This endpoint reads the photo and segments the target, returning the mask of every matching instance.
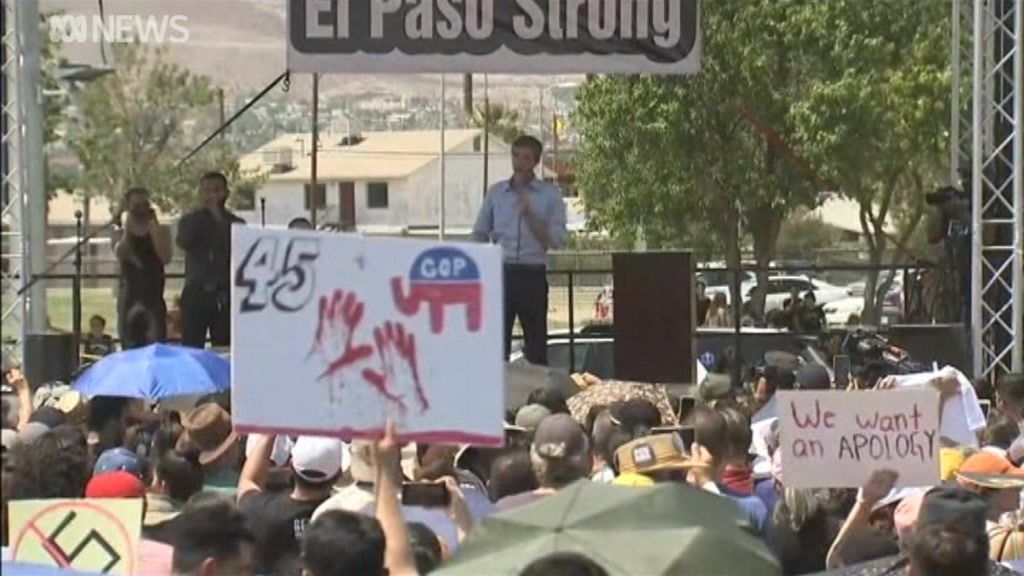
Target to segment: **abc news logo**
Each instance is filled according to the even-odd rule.
[[[96,15],[56,15],[48,17],[49,35],[51,41],[59,43],[95,43],[99,42],[118,43],[184,43],[189,41],[190,33],[187,26],[188,18],[183,15],[151,15],[147,16],[119,14],[102,18]]]

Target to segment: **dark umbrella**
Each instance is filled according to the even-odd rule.
[[[516,575],[532,560],[556,552],[575,552],[587,555],[613,575],[652,576],[683,574],[705,576],[767,576],[781,574],[777,561],[762,541],[751,531],[747,518],[735,504],[724,498],[687,485],[663,484],[647,488],[625,487],[581,481],[535,503],[487,517],[462,546],[453,561],[434,573],[446,576],[463,575]]]

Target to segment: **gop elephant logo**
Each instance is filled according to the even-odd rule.
[[[442,247],[429,249],[418,256],[412,265],[409,275],[409,288],[408,293],[403,289],[401,276],[393,278],[391,284],[394,301],[398,311],[407,316],[417,315],[422,303],[429,306],[431,332],[438,335],[444,331],[445,307],[450,306],[464,306],[466,311],[466,325],[469,332],[479,332],[482,320],[482,286],[480,272],[474,260],[462,251],[456,248]]]

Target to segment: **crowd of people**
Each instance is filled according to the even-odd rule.
[[[789,487],[774,405],[778,391],[820,391],[837,387],[823,366],[769,364],[751,372],[747,382],[734,382],[720,366],[690,393],[678,397],[651,383],[618,388],[587,375],[575,375],[558,386],[543,382],[506,416],[505,446],[497,448],[402,443],[389,422],[381,439],[355,440],[306,436],[240,435],[234,427],[229,394],[215,394],[183,403],[83,395],[64,385],[29,386],[18,366],[5,356],[3,373],[17,400],[3,405],[3,557],[10,556],[10,502],[44,499],[131,499],[143,502],[139,575],[399,576],[443,571],[459,564],[459,550],[485,531],[488,519],[538,509],[571,487],[612,484],[627,492],[649,489],[689,490],[733,510],[739,529],[762,549],[773,567],[756,572],[687,571],[698,576],[795,575],[822,572],[867,576],[996,576],[1013,573],[1010,563],[1024,561],[1024,434],[1024,374],[1005,375],[997,384],[989,417],[981,416],[978,391],[965,379],[938,372],[921,380],[959,407],[943,423],[942,451],[940,485],[897,490],[900,469],[876,469],[861,489],[806,489]],[[504,253],[506,358],[516,317],[523,326],[527,361],[546,364],[547,253],[565,242],[565,212],[557,191],[533,176],[543,149],[537,140],[524,136],[512,143],[513,177],[491,188],[474,228],[475,240],[500,244]],[[239,220],[224,208],[229,189],[223,175],[211,172],[200,179],[201,207],[181,218],[176,241],[186,256],[186,280],[178,316],[183,344],[191,346],[229,345],[230,229]],[[119,336],[125,348],[165,340],[167,333],[163,268],[170,256],[170,237],[161,231],[145,190],[132,188],[126,196],[127,218],[115,249],[122,266]],[[601,547],[520,554],[514,573],[526,576],[598,576],[615,573]],[[819,331],[824,321],[812,294],[793,294],[774,321],[798,331]],[[724,295],[709,296],[697,285],[697,312],[701,325],[729,327],[732,323]],[[891,388],[896,380],[886,365],[860,366],[849,385],[850,391]],[[100,358],[115,348],[102,317],[91,320],[85,351]],[[678,523],[698,529],[711,520],[694,511]],[[618,565],[639,559],[644,550],[619,551]]]
[[[400,444],[391,426],[380,440],[344,442],[334,438],[240,435],[233,428],[227,395],[211,395],[180,411],[125,398],[85,397],[65,387],[40,386],[34,393],[16,366],[5,366],[5,377],[18,393],[17,407],[4,415],[3,448],[4,545],[9,542],[7,504],[11,500],[53,498],[128,498],[144,500],[141,574],[396,575],[429,573],[458,557],[459,546],[491,515],[538,504],[576,482],[612,483],[633,490],[670,483],[706,491],[736,504],[747,525],[775,555],[781,574],[806,574],[829,570],[856,575],[969,576],[1012,574],[1007,562],[1024,560],[1024,517],[1021,506],[1024,452],[1024,374],[1001,378],[988,421],[966,417],[973,438],[945,438],[941,454],[943,484],[915,489],[893,489],[900,470],[878,470],[860,490],[788,488],[777,426],[765,426],[762,416],[779,390],[821,390],[833,387],[827,370],[810,364],[793,370],[768,365],[741,388],[712,375],[690,395],[655,402],[646,397],[620,398],[572,412],[573,399],[549,386],[538,387],[521,407],[508,413],[504,448]],[[604,575],[601,549],[588,554],[564,553],[522,559],[521,575]],[[892,378],[878,371],[857,375],[850,388],[888,388]],[[931,383],[948,395],[976,398],[940,377]],[[590,378],[577,378],[578,386],[604,386]]]

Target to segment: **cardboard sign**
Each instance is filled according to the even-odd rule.
[[[693,74],[699,69],[700,50],[698,0],[595,1],[529,0],[439,0],[435,2],[388,0],[288,0],[288,69],[295,72],[320,72],[425,73],[431,72],[548,73],[641,73]]]
[[[403,439],[436,443],[502,444],[503,403],[503,286],[500,248],[490,245],[438,243],[354,235],[233,227],[234,288],[232,301],[233,359],[232,388],[233,420],[240,431],[337,436],[348,439],[378,437],[387,417],[395,421]]]
[[[9,502],[11,556],[14,561],[75,570],[118,575],[132,575],[137,573],[137,568],[142,516],[142,500],[71,499],[67,500],[39,500],[13,501]]]
[[[792,488],[861,487],[874,470],[887,468],[900,472],[896,486],[924,486],[937,484],[940,476],[939,456],[940,442],[938,409],[939,397],[937,390],[923,390],[788,392],[780,392],[778,404],[779,429],[785,485]]]

